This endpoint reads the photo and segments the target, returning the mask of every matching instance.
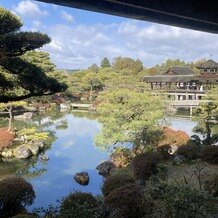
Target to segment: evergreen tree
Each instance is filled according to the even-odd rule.
[[[111,67],[110,63],[107,57],[105,57],[101,62],[100,68],[101,67],[102,68],[106,68]]]
[[[143,69],[143,65],[141,61],[139,59],[135,60],[131,58],[127,57],[118,57],[113,60],[115,60],[113,66],[114,70],[119,73],[125,74],[126,75],[130,75],[132,74],[137,75]]]
[[[18,17],[9,11],[1,7],[0,8],[0,102],[18,101],[34,96],[50,95],[55,93],[60,92],[66,89],[66,85],[59,83],[56,79],[48,77],[45,73],[44,70],[36,65],[30,60],[25,59],[23,56],[25,53],[41,47],[46,44],[52,40],[46,35],[38,32],[23,32],[19,31],[22,26],[22,23]]]
[[[107,149],[111,146],[117,144],[126,143],[130,142],[134,144],[137,141],[142,141],[141,138],[149,137],[148,132],[153,130],[154,131],[159,129],[158,122],[164,115],[164,105],[161,98],[152,95],[148,92],[138,92],[137,90],[123,89],[115,89],[111,91],[102,92],[98,99],[100,103],[97,108],[97,112],[99,116],[99,120],[102,125],[101,132],[95,136],[95,143],[99,148],[103,149]]]
[[[98,73],[99,71],[99,66],[98,68],[97,64],[93,64],[87,69],[93,72],[94,73]]]

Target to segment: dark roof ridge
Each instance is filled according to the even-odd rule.
[[[174,67],[170,67],[164,74],[166,75],[170,73],[170,70],[172,70],[175,75],[188,75],[195,74],[195,72],[189,67],[191,66],[172,66]]]
[[[200,64],[196,65],[196,68],[200,69],[209,68],[218,68],[218,63],[211,59],[208,60]]]
[[[172,66],[171,68],[175,67],[184,68],[190,68],[190,66],[185,66],[175,65],[177,66]]]

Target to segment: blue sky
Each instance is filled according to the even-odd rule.
[[[108,57],[111,61],[118,56],[127,56],[135,59],[138,58],[143,62],[145,67],[149,67],[163,62],[169,58],[174,59],[178,58],[185,61],[195,61],[204,58],[209,59],[211,53],[214,60],[218,62],[218,35],[180,28],[141,21],[103,14],[43,3],[31,0],[0,0],[0,5],[16,13],[23,21],[24,25],[22,30],[34,31],[38,31],[46,33],[52,38],[52,42],[41,49],[50,53],[52,61],[56,64],[58,68],[77,69],[81,69],[86,68],[93,63],[99,64],[104,57]]]

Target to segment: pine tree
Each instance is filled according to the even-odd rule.
[[[22,24],[21,20],[15,15],[9,11],[1,7],[0,8],[0,102],[18,101],[34,96],[50,95],[55,93],[60,92],[66,89],[66,85],[59,83],[56,79],[48,77],[45,73],[43,69],[39,67],[29,60],[26,59],[22,56],[27,52],[39,48],[51,41],[50,37],[45,34],[37,32],[24,32],[20,31]]]
[[[111,67],[110,63],[107,57],[105,57],[101,62],[100,68],[101,67],[102,68],[106,68]]]

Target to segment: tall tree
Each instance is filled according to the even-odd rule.
[[[127,74],[137,74],[143,69],[143,65],[141,61],[139,59],[135,60],[127,57],[117,57],[114,62],[113,67],[115,71],[120,73]]]
[[[55,79],[47,76],[42,68],[38,67],[29,60],[25,59],[22,55],[29,51],[39,48],[46,44],[52,40],[46,35],[38,32],[23,32],[19,31],[22,26],[20,19],[15,15],[9,11],[1,7],[0,8],[0,102],[18,101],[34,96],[50,95],[55,93],[60,92],[66,89],[66,85],[60,83]]]
[[[206,98],[209,101],[204,103],[200,104],[196,111],[199,115],[203,117],[205,119],[199,119],[198,124],[194,129],[194,132],[198,133],[198,135],[194,135],[195,140],[196,139],[204,145],[208,145],[215,144],[218,142],[218,135],[216,127],[217,127],[218,123],[218,87],[214,87],[213,89],[208,92]],[[202,137],[200,138],[198,137],[199,133]]]
[[[158,129],[158,125],[157,121],[163,116],[163,104],[160,98],[152,95],[148,92],[138,92],[134,90],[124,89],[117,89],[117,90],[106,92],[101,94],[99,98],[100,103],[97,109],[99,116],[99,120],[103,125],[101,132],[95,137],[95,143],[102,148],[107,148],[115,144],[120,143],[125,143],[130,142],[134,143],[139,140],[139,136],[144,138],[146,134],[150,131]]]
[[[107,57],[105,57],[101,62],[101,63],[100,67],[103,68],[107,68],[111,66],[109,61]]]
[[[92,96],[92,92],[95,90],[102,90],[103,86],[104,86],[103,82],[99,76],[98,74],[92,72],[88,72],[83,76],[82,80],[84,87],[84,88],[86,91],[90,91],[90,96]]]
[[[99,71],[99,66],[98,68],[97,64],[93,64],[87,69],[93,72],[94,73],[98,73]]]

